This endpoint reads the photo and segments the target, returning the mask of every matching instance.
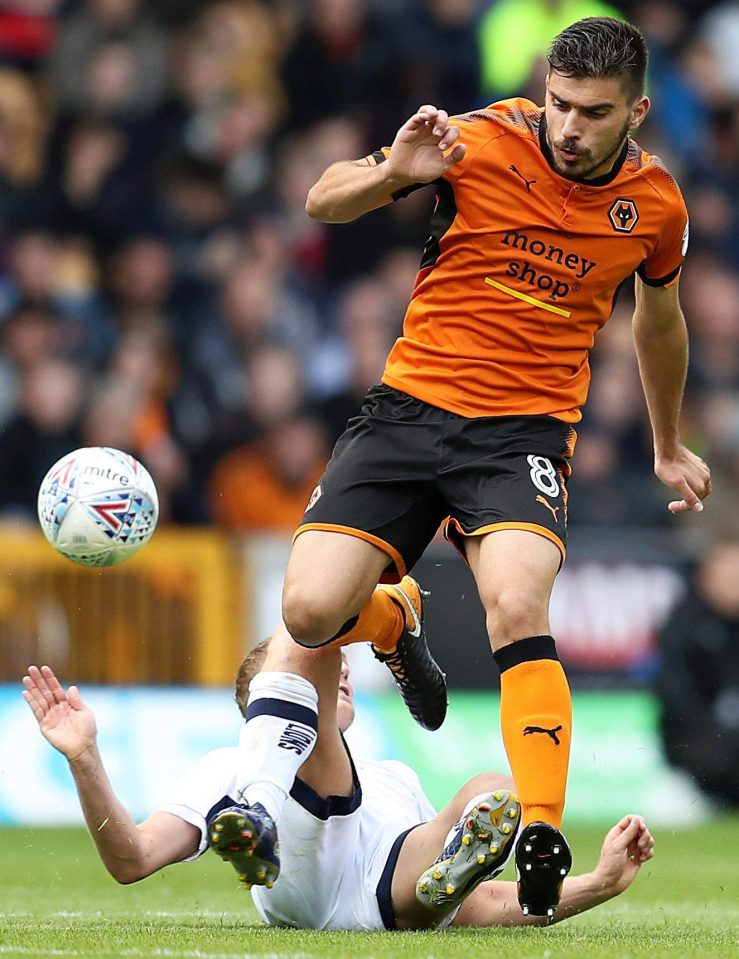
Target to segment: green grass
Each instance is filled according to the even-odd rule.
[[[613,959],[683,959],[720,959],[739,956],[739,817],[721,819],[695,830],[657,830],[657,854],[625,895],[589,913],[550,928],[455,930],[438,933],[322,933],[264,928],[259,922],[248,895],[238,888],[232,870],[209,853],[196,863],[174,866],[134,886],[119,887],[105,873],[85,832],[72,829],[0,829],[0,957],[172,957],[176,959],[337,959],[401,957],[409,959]],[[602,835],[600,828],[572,828],[568,830],[575,852],[575,871],[587,870],[595,860]]]

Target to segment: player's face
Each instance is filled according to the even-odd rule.
[[[608,173],[617,159],[628,132],[641,124],[649,108],[649,98],[641,97],[634,101],[630,100],[622,81],[617,78],[566,77],[552,70],[547,79],[545,109],[548,143],[557,172],[570,179],[579,180],[593,179]]]
[[[337,711],[338,726],[342,733],[346,731],[351,725],[354,719],[355,711],[353,697],[353,688],[349,680],[349,666],[345,658],[342,657],[342,666],[338,692]]]

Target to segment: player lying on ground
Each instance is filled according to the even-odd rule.
[[[309,928],[366,930],[466,926],[516,925],[546,921],[523,916],[517,902],[515,883],[493,880],[508,859],[519,822],[520,807],[507,776],[485,773],[467,782],[443,811],[436,815],[413,770],[399,762],[352,761],[341,735],[355,718],[348,668],[334,649],[335,679],[329,684],[323,660],[316,678],[321,703],[318,739],[293,786],[281,821],[282,873],[276,887],[256,886],[252,892],[258,912],[267,923]],[[262,829],[260,846],[252,852],[245,807],[234,806],[237,747],[210,751],[175,787],[166,803],[138,826],[111,788],[97,747],[95,719],[74,685],[65,691],[49,667],[30,667],[24,681],[24,694],[45,738],[68,759],[89,830],[106,869],[121,883],[136,882],[173,863],[199,857],[211,841],[220,855],[231,861],[241,875],[270,866],[269,830]],[[628,888],[643,863],[652,857],[653,838],[641,817],[627,815],[607,833],[598,863],[592,872],[565,879],[557,920],[567,918],[608,900]],[[264,657],[264,643],[242,663],[237,682],[237,703],[245,713],[249,683]],[[292,643],[287,634],[278,631],[271,642]]]
[[[635,275],[634,341],[652,429],[655,473],[674,494],[671,512],[700,511],[711,489],[709,467],[680,441],[680,411],[688,357],[686,328],[678,296],[679,275],[688,244],[687,212],[678,186],[662,164],[631,139],[651,106],[644,92],[647,52],[644,38],[633,25],[611,18],[585,18],[566,28],[550,45],[543,107],[522,98],[507,99],[453,118],[432,104],[423,105],[400,127],[390,147],[331,165],[307,194],[306,212],[323,223],[349,222],[433,182],[437,200],[402,331],[387,360],[381,383],[369,390],[362,409],[338,441],[294,538],[283,590],[283,619],[296,643],[313,648],[364,640],[391,655],[403,629],[389,596],[374,589],[381,576],[400,579],[416,562],[441,525],[468,562],[476,581],[501,682],[500,714],[502,734],[525,823],[516,849],[521,908],[533,914],[554,914],[560,874],[572,861],[560,825],[564,806],[571,732],[571,696],[551,632],[548,610],[553,582],[565,555],[568,509],[566,482],[590,377],[589,356],[596,332],[607,322],[621,284]],[[263,805],[280,826],[287,782],[296,775],[281,762],[282,782],[271,779],[274,756],[262,748],[262,716],[248,717],[239,785],[247,803]],[[435,729],[444,719],[445,698],[425,681],[422,656],[407,656],[403,674],[407,697],[424,724]],[[282,661],[270,657],[268,669],[305,675],[298,653]]]

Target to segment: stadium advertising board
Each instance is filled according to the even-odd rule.
[[[699,821],[707,806],[689,782],[668,768],[662,756],[656,728],[656,706],[650,695],[638,691],[578,693],[574,700],[575,721],[567,813],[574,820],[609,820],[635,810],[658,822],[678,824]],[[118,689],[95,687],[81,691],[97,717],[101,751],[116,791],[137,819],[143,818],[165,800],[172,785],[208,750],[236,743],[241,721],[228,690],[140,688]],[[452,692],[448,719],[440,731],[428,734],[411,722],[399,698],[394,692],[358,696],[358,716],[347,737],[356,756],[403,760],[415,768],[436,807],[443,805],[463,781],[486,768],[507,769],[497,723],[498,705],[495,696],[466,692]],[[0,686],[0,724],[4,732],[0,745],[0,824],[69,824],[81,822],[73,783],[64,759],[43,740],[16,686]],[[460,748],[460,744],[473,741],[475,748]]]

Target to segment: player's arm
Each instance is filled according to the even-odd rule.
[[[687,331],[678,296],[678,282],[666,287],[649,286],[636,277],[636,306],[633,318],[633,332],[642,383],[652,427],[655,459],[655,473],[663,483],[678,493],[681,499],[670,502],[668,507],[672,513],[703,510],[702,501],[711,491],[710,471],[705,462],[682,444],[679,434],[679,420],[688,359],[688,344]]]
[[[64,689],[50,668],[31,666],[23,680],[23,696],[33,712],[43,736],[67,758],[77,789],[84,817],[101,859],[112,876],[120,883],[131,883],[150,875],[165,866],[188,857],[198,849],[201,834],[197,828],[169,813],[157,812],[140,825],[136,824],[128,811],[114,793],[98,750],[96,725],[93,713],[83,702],[76,686]]]
[[[565,878],[563,891],[554,921],[558,922],[597,906],[618,895],[630,886],[643,863],[652,858],[654,840],[642,817],[631,815],[625,817],[608,832],[604,840],[598,863],[591,873]],[[549,921],[544,917],[523,916],[518,902],[516,883],[492,880],[482,883],[464,902],[453,922],[454,926],[479,926],[547,925]]]
[[[431,105],[424,105],[406,121],[398,131],[391,147],[389,159],[377,165],[366,159],[338,162],[329,167],[309,191],[305,209],[312,218],[329,223],[340,223],[352,221],[365,213],[389,203],[397,192],[417,183],[429,183],[437,179],[464,157],[467,148],[457,141],[459,137],[459,128],[451,125],[447,113]]]

